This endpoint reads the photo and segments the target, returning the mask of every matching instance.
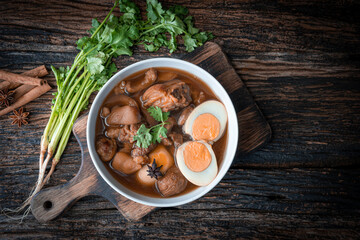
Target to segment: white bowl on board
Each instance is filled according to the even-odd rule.
[[[191,63],[182,60],[170,58],[154,58],[135,63],[123,69],[117,73],[105,84],[97,95],[91,107],[88,119],[86,132],[87,136],[87,143],[91,158],[97,170],[104,180],[116,191],[120,194],[136,202],[150,206],[161,207],[172,207],[177,206],[191,202],[199,198],[204,195],[216,186],[226,174],[233,161],[236,152],[238,141],[238,124],[236,112],[229,96],[220,83],[211,75],[203,69]],[[215,94],[225,106],[228,114],[228,126],[229,130],[227,136],[227,145],[225,150],[224,159],[220,165],[218,173],[215,179],[207,186],[198,188],[188,193],[179,196],[167,198],[155,198],[139,194],[127,188],[117,181],[108,171],[95,150],[95,134],[96,120],[101,106],[103,102],[112,89],[123,79],[132,74],[151,67],[167,67],[179,69],[187,72],[202,80]]]

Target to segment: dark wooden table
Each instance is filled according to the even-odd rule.
[[[216,36],[215,42],[221,45],[249,89],[272,128],[273,140],[263,148],[245,156],[238,155],[228,173],[219,185],[205,196],[190,204],[176,208],[162,208],[148,215],[138,222],[127,222],[109,202],[99,197],[86,197],[60,218],[41,226],[31,214],[22,224],[0,215],[0,238],[67,238],[71,237],[112,238],[215,238],[232,239],[236,237],[352,239],[360,238],[360,34],[360,5],[354,1],[280,1],[276,2],[256,1],[203,1],[173,0],[163,3],[167,6],[178,4],[187,6],[196,20],[196,25],[202,29],[213,31]],[[76,53],[75,41],[85,35],[93,17],[103,20],[112,5],[112,1],[2,1],[0,7],[0,69],[21,72],[43,64],[61,66],[71,64]],[[25,107],[31,112],[29,125],[20,129],[11,125],[7,115],[0,118],[0,207],[16,208],[26,198],[37,177],[40,138],[50,112],[51,91]],[[80,148],[72,136],[49,186],[63,184],[74,176],[79,168],[80,160]],[[170,56],[165,49],[155,54],[146,52],[141,48],[136,48],[134,57],[120,56],[116,62],[120,69],[140,60],[158,56]],[[182,48],[170,57],[179,58],[185,54]],[[53,74],[45,77],[55,89]],[[141,1],[137,1],[144,11],[146,5]]]

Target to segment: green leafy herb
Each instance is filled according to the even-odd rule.
[[[189,52],[193,51],[197,47],[203,45],[203,43],[213,38],[212,34],[208,32],[201,32],[196,28],[194,26],[192,16],[184,17],[188,14],[188,10],[184,7],[180,6],[175,6],[171,7],[167,10],[163,8],[161,4],[156,0],[147,0],[147,14],[148,20],[144,21],[141,28],[143,31],[140,35],[139,44],[143,44],[146,50],[151,51],[155,51],[163,46],[168,48],[171,54],[177,49],[177,36],[183,35],[183,40],[187,51]],[[165,35],[171,35],[168,37]]]
[[[143,148],[147,148],[149,147],[151,143],[155,143],[156,142],[160,143],[162,138],[167,138],[167,130],[164,126],[167,124],[166,120],[167,120],[170,114],[169,112],[162,112],[161,108],[157,107],[151,107],[147,109],[149,113],[156,121],[160,122],[160,123],[150,128],[145,128],[147,127],[143,124],[141,125],[133,139],[136,141],[136,145],[139,147]]]
[[[161,108],[157,106],[155,107],[151,106],[153,107],[149,107],[147,110],[149,113],[156,121],[161,122],[167,121],[168,118],[170,114],[170,112],[162,112]]]
[[[146,128],[146,127],[143,123],[138,130],[136,135],[133,138],[135,142],[136,140],[136,144],[138,147],[145,148],[149,147],[150,143],[151,144],[153,136],[152,135],[150,132],[151,129]]]
[[[188,16],[188,9],[177,5],[166,10],[157,0],[147,0],[147,19],[142,20],[139,8],[131,0],[116,0],[113,7],[101,23],[96,19],[92,19],[92,26],[88,32],[92,35],[80,38],[76,43],[79,52],[70,67],[51,67],[56,79],[57,91],[54,95],[51,114],[42,137],[39,164],[40,168],[38,181],[35,189],[20,209],[28,205],[33,196],[43,187],[53,172],[66,146],[71,133],[72,126],[82,110],[87,108],[91,93],[100,89],[117,70],[112,58],[122,55],[133,55],[132,49],[133,45],[143,45],[146,50],[153,52],[162,47],[167,47],[172,54],[177,48],[177,37],[181,35],[187,51],[191,51],[213,37],[209,32],[201,32],[194,27],[192,17]],[[162,137],[166,137],[167,130],[164,126],[169,113],[163,113],[156,108],[149,108],[150,114],[161,123],[149,129],[142,125],[135,138],[138,146],[147,147],[153,142],[160,142]],[[52,158],[52,167],[45,179],[45,169]],[[112,14],[116,7],[120,8],[121,16],[117,17]]]

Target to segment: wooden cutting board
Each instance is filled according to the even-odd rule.
[[[76,201],[85,196],[90,195],[97,195],[102,196],[112,202],[125,218],[129,220],[138,220],[156,208],[136,203],[124,197],[111,188],[102,178],[94,167],[87,148],[86,137],[87,113],[76,121],[73,127],[73,132],[77,139],[81,148],[82,161],[80,169],[76,176],[66,184],[45,189],[38,193],[33,199],[31,203],[32,214],[41,222],[45,222],[54,219],[72,206]],[[214,43],[208,42],[202,47],[186,55],[183,59],[199,66],[206,70],[218,80],[228,92],[235,106],[237,114],[239,126],[239,142],[237,155],[248,153],[263,146],[271,138],[271,129],[244,84],[239,77],[218,45]]]

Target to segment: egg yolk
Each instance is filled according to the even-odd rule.
[[[201,143],[197,142],[189,142],[191,143],[187,144],[183,152],[185,165],[192,171],[195,172],[199,172],[203,171],[208,168],[211,162],[211,155],[209,151],[205,145]]]
[[[206,114],[202,114],[195,119],[192,128],[192,135],[194,139],[195,140],[213,141],[219,134],[220,130],[220,123],[218,119],[213,115],[209,113],[204,113]]]

